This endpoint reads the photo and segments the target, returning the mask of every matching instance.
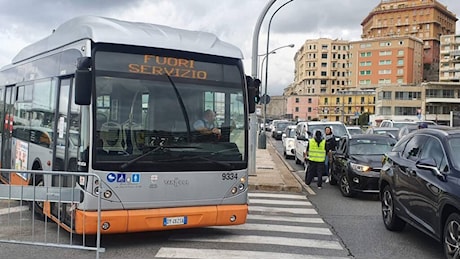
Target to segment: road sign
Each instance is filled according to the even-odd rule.
[[[263,104],[269,104],[271,99],[269,95],[265,95],[265,94],[261,96],[260,103]]]

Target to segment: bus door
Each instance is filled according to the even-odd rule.
[[[3,120],[2,135],[1,158],[1,167],[5,169],[11,169],[11,156],[12,146],[11,141],[12,143],[13,117],[14,112],[13,107],[13,98],[15,95],[15,88],[12,86],[7,86],[2,92],[1,96],[4,101],[2,105],[2,115],[1,119]],[[1,173],[1,177],[3,181],[10,182],[9,173]]]
[[[74,104],[74,89],[72,85],[74,81],[73,78],[64,78],[59,80],[58,97],[56,107],[57,109],[54,120],[56,123],[54,126],[53,145],[53,171],[64,171],[73,172],[77,171],[77,162],[78,146],[80,130],[80,111],[78,106]],[[54,216],[60,216],[61,220],[69,226],[72,220],[70,215],[67,213],[71,205],[63,203],[51,203],[51,211]],[[60,187],[73,187],[77,181],[76,176],[67,176],[55,175],[52,179],[52,185]]]

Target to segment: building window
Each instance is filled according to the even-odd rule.
[[[380,51],[379,54],[379,56],[388,56],[392,55],[392,51]]]
[[[379,65],[391,65],[392,63],[392,61],[390,60],[380,60],[379,63]]]
[[[392,115],[391,108],[392,107],[380,107],[381,108],[378,108],[380,116],[381,115]]]
[[[310,98],[309,97],[307,102],[310,104],[312,103],[312,99]]]
[[[322,45],[322,50],[327,50],[328,49],[328,45]]]
[[[360,55],[362,57],[371,57],[372,56],[371,52],[361,52]]]
[[[299,112],[299,107],[295,107],[295,112]]]
[[[325,62],[321,63],[321,67],[326,68],[327,67],[327,63],[323,63]]]
[[[421,100],[421,92],[402,92],[398,91],[396,92],[395,93],[395,99],[398,100]]]
[[[295,98],[295,103],[299,103],[299,98]]]
[[[321,57],[323,58],[321,59],[327,59],[327,53],[322,53]]]
[[[340,104],[340,97],[337,97],[336,99],[336,103],[337,105]]]
[[[382,91],[378,93],[378,99],[381,100],[392,100],[392,92],[390,91]]]
[[[391,79],[379,79],[379,84],[391,84]]]
[[[404,70],[402,69],[397,69],[397,75],[403,75],[404,74]]]
[[[365,80],[361,80],[359,81],[359,85],[370,85],[371,84],[371,80],[369,79]]]
[[[391,74],[391,70],[387,69],[388,70],[379,70],[378,74],[379,72],[379,75],[384,75]]]
[[[325,71],[321,71],[321,76],[327,76],[327,72]]]
[[[371,66],[372,64],[372,62],[370,61],[363,61],[365,62],[360,62],[360,66]]]
[[[371,75],[371,70],[362,70],[364,71],[360,71],[360,75]]]
[[[416,115],[419,108],[420,107],[395,107],[395,115]]]
[[[380,42],[380,46],[383,47],[387,46],[391,46],[391,42]]]
[[[397,65],[400,66],[404,65],[404,60],[402,59],[398,59]]]

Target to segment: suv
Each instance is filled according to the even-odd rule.
[[[279,120],[274,120],[273,122],[272,133],[272,137],[277,140],[281,140],[282,135],[284,131],[288,125],[292,125],[293,123],[289,121]]]
[[[446,258],[458,257],[460,253],[460,241],[459,237],[460,221],[460,128],[441,129],[427,128],[415,131],[403,137],[390,152],[386,153],[379,181],[379,191],[381,203],[381,210],[385,227],[392,231],[401,231],[407,223],[417,228],[442,243]]]
[[[414,125],[419,126],[417,125],[423,122],[429,125],[436,125],[436,123],[432,121],[400,121],[388,120],[384,120],[380,123],[379,127],[393,127],[401,129],[403,127],[409,125]]]
[[[308,139],[312,137],[316,130],[320,130],[324,134],[324,128],[328,126],[332,128],[332,132],[336,137],[336,141],[340,141],[340,137],[344,136],[351,137],[347,130],[345,125],[341,122],[335,121],[328,122],[320,121],[309,121],[307,122],[299,122],[296,127],[295,148],[295,156],[294,154],[296,164],[305,164],[304,155],[306,151],[306,147],[308,143]]]

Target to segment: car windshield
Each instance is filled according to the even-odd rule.
[[[393,127],[400,128],[401,128],[407,125],[414,125],[417,123],[413,122],[393,122]]]
[[[395,144],[396,140],[389,138],[387,139],[354,139],[350,141],[349,154],[352,155],[382,155],[390,151]]]
[[[295,138],[296,135],[295,128],[288,128],[286,131],[286,137],[291,138]]]
[[[276,123],[276,129],[279,131],[284,131],[288,125],[292,124],[288,122],[278,122],[280,123]]]
[[[308,131],[313,135],[317,130],[321,131],[324,136],[324,130],[327,126],[331,127],[332,131],[332,133],[336,136],[344,136],[348,135],[347,129],[346,129],[345,125],[341,124],[329,124],[326,123],[322,124],[317,124],[309,125],[308,127]]]
[[[358,134],[362,134],[364,132],[359,128],[348,128],[348,132],[352,135]]]

